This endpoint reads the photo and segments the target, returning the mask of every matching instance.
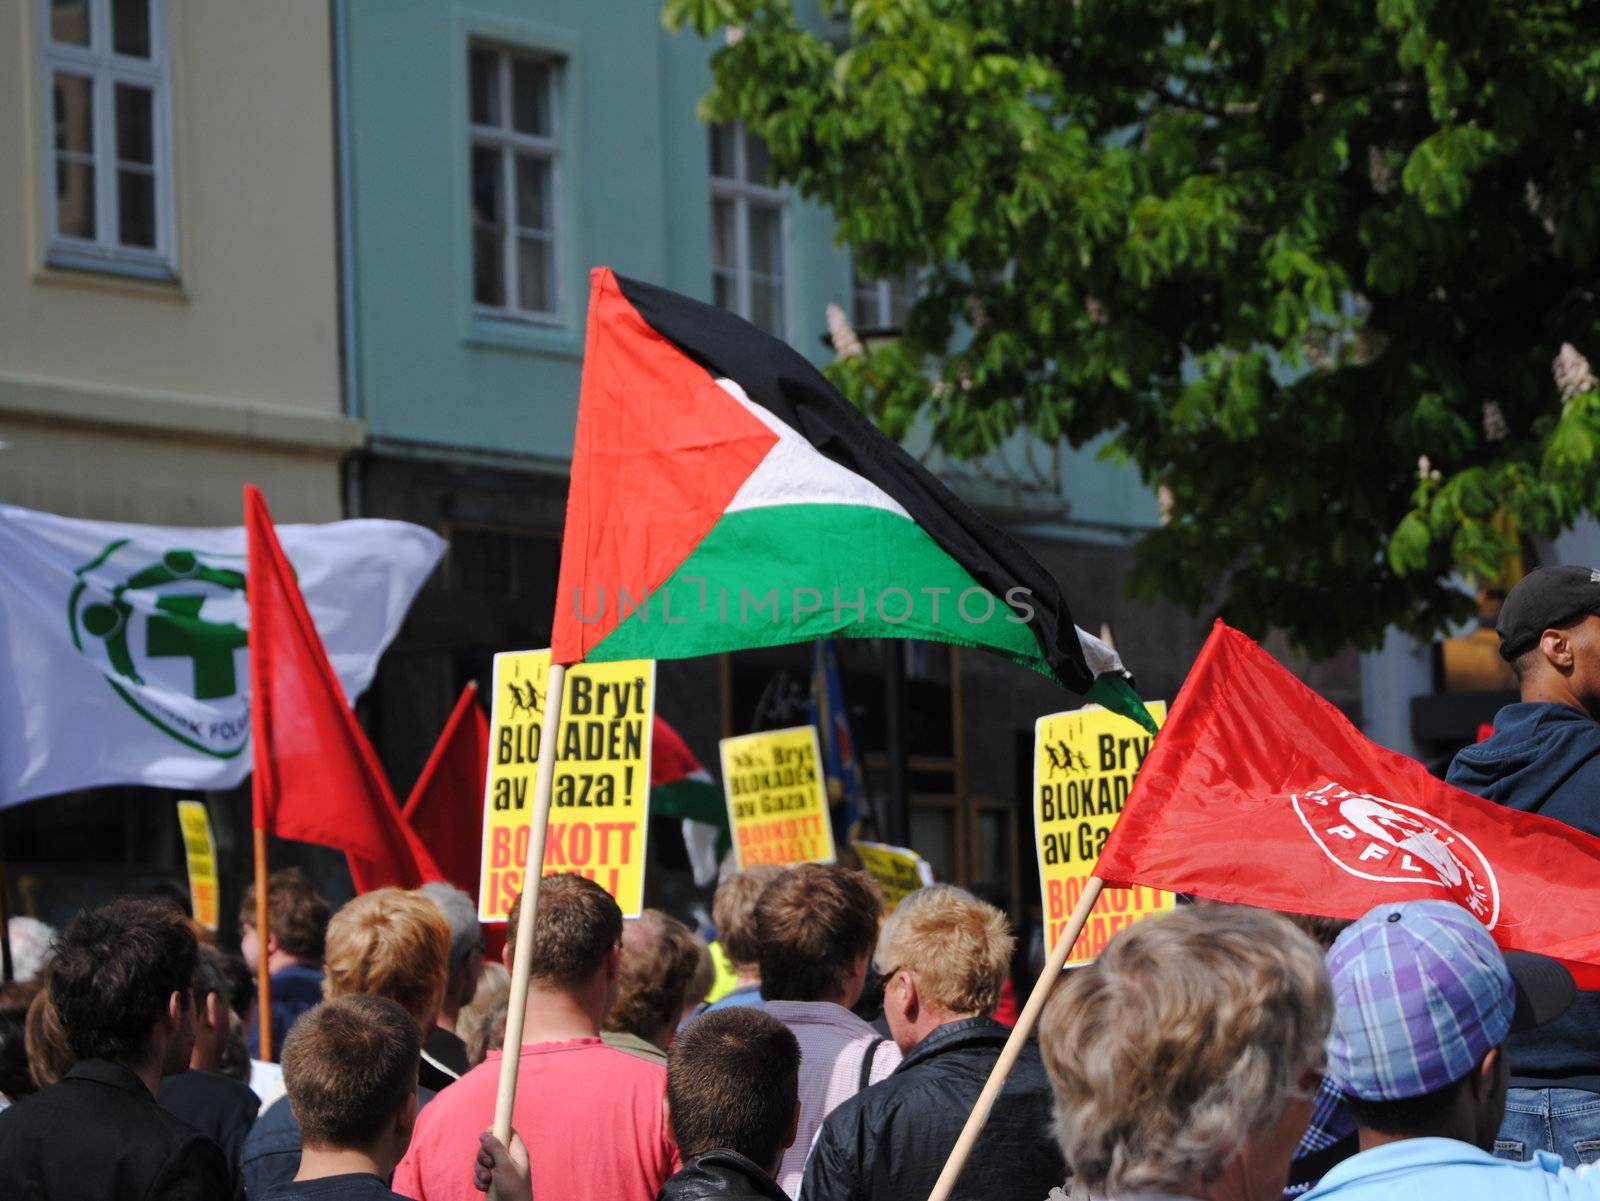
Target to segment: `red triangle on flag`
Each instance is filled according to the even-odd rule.
[[[245,485],[244,504],[248,554],[249,644],[254,772],[254,826],[277,836],[326,846],[345,852],[357,892],[391,885],[410,889],[442,876],[425,847],[404,821],[373,749],[351,711],[276,535],[264,500],[255,486]]]
[[[403,818],[432,854],[445,880],[478,900],[482,845],[482,817],[490,733],[482,708],[477,704],[477,684],[467,683],[403,809]]]
[[[623,295],[610,268],[593,269],[588,324],[552,643],[553,662],[576,663],[618,625],[623,616],[618,589],[627,592],[630,607],[642,604],[647,593],[664,584],[718,522],[731,499],[778,439],[776,435],[647,322]]]

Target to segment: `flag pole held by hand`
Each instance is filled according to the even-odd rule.
[[[929,1201],[947,1201],[981,1133],[994,1103],[1035,1026],[1051,990],[1063,971],[1064,966],[1103,887],[1101,878],[1090,877],[1075,909],[1062,932],[996,1062],[930,1194]]]
[[[517,927],[512,939],[513,953],[503,1054],[492,1134],[504,1145],[510,1146],[513,1115],[532,954],[535,915],[543,863],[551,799],[558,730],[564,701],[565,665],[552,663],[547,684],[548,708],[543,725],[536,764],[534,805],[529,817],[528,847]]]

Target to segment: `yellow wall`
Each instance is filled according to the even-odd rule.
[[[361,441],[361,427],[341,413],[333,88],[328,5],[317,0],[168,0],[178,282],[158,283],[46,267],[39,173],[45,168],[37,0],[0,2],[0,441],[0,500],[107,518],[235,523],[239,520],[239,484],[248,477],[267,485],[269,503],[304,520],[338,518],[337,456]],[[158,462],[164,479],[140,479]]]

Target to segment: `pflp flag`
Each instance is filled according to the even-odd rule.
[[[801,355],[731,313],[599,268],[592,272],[586,346],[553,634],[555,662],[687,657],[836,636],[918,638],[994,650],[1108,706],[1148,721],[1111,648],[1077,630],[1057,583],[1025,550],[967,506],[855,408]]]
[[[428,848],[444,879],[476,899],[480,882],[482,806],[489,750],[489,725],[478,700],[476,682],[469,682],[464,688],[402,810],[402,816]]]
[[[137,784],[186,789],[226,789],[250,772],[250,681],[245,647],[249,622],[244,528],[202,529],[77,520],[0,504],[0,657],[0,807],[59,792],[115,784]],[[365,690],[417,591],[443,553],[444,541],[422,527],[394,521],[360,520],[279,527],[277,531],[348,704]]]
[[[1504,948],[1547,952],[1577,965],[1581,986],[1596,987],[1596,972],[1581,965],[1600,964],[1600,896],[1592,884],[1600,875],[1600,841],[1554,820],[1509,809],[1447,785],[1418,762],[1368,741],[1336,708],[1308,688],[1249,638],[1218,621],[1141,769],[1094,872],[1111,886],[1142,885],[1291,912],[1355,919],[1380,902],[1415,899],[1451,900],[1472,912]]]

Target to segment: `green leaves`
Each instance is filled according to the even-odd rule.
[[[1600,96],[1600,34],[1580,0],[1324,0],[1234,0],[1215,6],[1180,0],[851,0],[799,19],[786,0],[668,0],[664,23],[706,35],[736,24],[744,36],[715,50],[707,116],[741,120],[769,141],[773,176],[829,209],[864,275],[923,268],[928,280],[897,344],[829,368],[841,388],[892,436],[928,430],[948,454],[981,455],[1016,433],[1112,452],[1173,496],[1173,519],[1140,543],[1132,584],[1141,593],[1220,612],[1250,632],[1280,628],[1317,653],[1376,642],[1390,624],[1424,637],[1472,608],[1454,579],[1498,572],[1516,534],[1551,535],[1600,502],[1600,412],[1586,396],[1563,408],[1550,385],[1549,360],[1563,341],[1600,354],[1594,266],[1600,254],[1600,139],[1588,135]],[[1483,432],[1487,400],[1504,426],[1492,441]]]

